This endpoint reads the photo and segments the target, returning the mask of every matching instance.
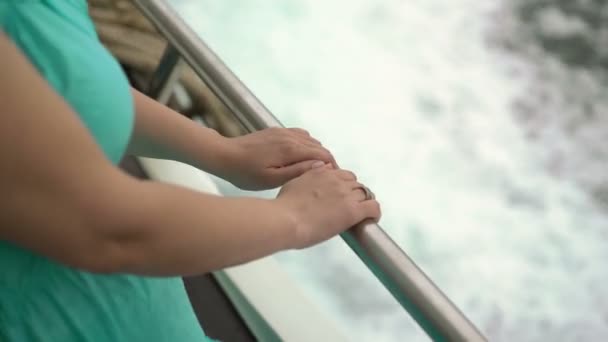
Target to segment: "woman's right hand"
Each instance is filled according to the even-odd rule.
[[[330,238],[350,228],[365,219],[370,218],[377,221],[381,217],[380,204],[374,199],[365,200],[366,194],[362,189],[363,185],[358,182],[355,175],[350,171],[335,169],[330,164],[314,169],[291,181],[284,185],[275,201],[285,209],[296,222],[296,235],[295,248],[306,248]]]

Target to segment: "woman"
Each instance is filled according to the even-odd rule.
[[[335,168],[332,155],[302,129],[271,129],[237,138],[226,138],[197,125],[130,88],[116,61],[99,43],[84,0],[0,0],[0,187],[3,191],[0,204],[0,341],[201,341],[206,339],[196,320],[179,276],[199,274],[252,260],[281,250],[304,248],[331,237],[367,218],[379,219],[379,204],[366,195],[353,173]],[[222,198],[171,185],[135,180],[115,166],[124,153],[183,161],[224,178],[244,189],[265,189],[285,184],[276,199]]]

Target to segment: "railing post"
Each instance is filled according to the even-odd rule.
[[[178,81],[180,68],[179,69],[180,56],[179,52],[175,49],[171,43],[167,43],[167,47],[165,49],[158,66],[157,67],[153,74],[149,84],[148,95],[161,103],[166,104],[169,100],[172,94],[176,82]]]

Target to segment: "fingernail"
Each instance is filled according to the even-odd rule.
[[[311,167],[314,168],[318,168],[323,166],[326,164],[322,161],[317,161],[313,163]]]

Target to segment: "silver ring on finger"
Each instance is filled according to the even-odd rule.
[[[365,195],[365,200],[371,200],[375,199],[375,195],[368,187],[363,185],[361,188],[363,191]]]

